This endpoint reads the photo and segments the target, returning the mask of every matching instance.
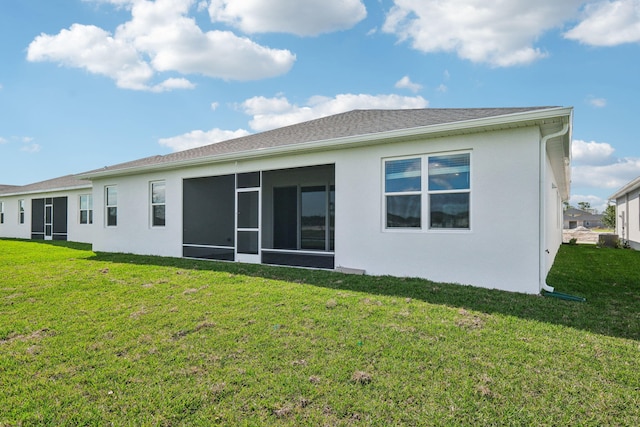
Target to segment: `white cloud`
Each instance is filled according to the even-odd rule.
[[[395,83],[395,87],[398,88],[403,89],[407,89],[415,93],[416,93],[422,89],[422,85],[415,83],[410,80],[409,76],[405,76]]]
[[[600,0],[588,4],[584,10],[584,17],[579,24],[564,34],[566,38],[578,41],[581,43],[596,46],[613,46],[626,43],[635,43],[640,42],[640,0]]]
[[[587,187],[615,190],[640,175],[640,158],[632,157],[617,158],[614,154],[615,150],[609,143],[587,142],[579,140],[574,140],[572,144],[572,158],[573,162],[572,173],[572,186],[580,188]]]
[[[2,137],[0,137],[0,144],[5,144],[9,142],[8,140]]]
[[[444,93],[448,91],[448,87],[444,84],[441,84],[435,89],[439,92]]]
[[[140,53],[131,45],[123,40],[116,40],[107,31],[92,25],[73,24],[68,30],[64,29],[54,36],[43,34],[36,37],[30,44],[28,48],[27,59],[31,61],[50,61],[59,63],[70,67],[83,68],[92,73],[107,76],[113,78],[119,87],[130,89],[146,89],[146,83],[153,75],[153,70],[141,57]]]
[[[143,0],[97,0],[103,2],[126,7],[131,10],[131,20],[117,27],[113,34],[101,28],[91,25],[74,24],[55,35],[41,34],[29,44],[27,56],[28,61],[49,61],[72,67],[84,69],[92,73],[111,77],[120,88],[161,92],[174,89],[191,89],[195,85],[185,78],[168,78],[159,83],[152,83],[159,73],[199,74],[211,77],[235,80],[250,80],[271,77],[288,72],[296,58],[290,51],[265,47],[243,37],[239,37],[228,31],[211,31],[203,32],[194,19],[187,15],[195,0],[158,0],[154,2]]]
[[[558,27],[575,14],[583,0],[540,0],[533,2],[529,0],[498,0],[487,2],[476,0],[394,0],[395,4],[388,13],[382,31],[395,34],[401,42],[410,40],[413,48],[425,52],[454,52],[460,57],[474,62],[503,67],[526,64],[547,56],[545,51],[534,46],[537,39],[548,30]]]
[[[282,32],[295,34],[301,36],[311,36],[351,28],[366,17],[366,9],[361,0],[272,0],[268,1],[260,0],[212,0],[209,7],[209,13],[212,21],[225,23],[241,30],[246,33]]]
[[[214,112],[219,106],[219,102],[212,102],[210,106],[210,107]]]
[[[196,88],[194,84],[188,80],[184,78],[169,78],[159,84],[155,85],[151,88],[152,91],[159,92],[170,91],[176,89],[191,89]]]
[[[572,160],[574,164],[597,165],[611,164],[616,159],[612,156],[615,150],[609,143],[600,143],[593,141],[588,142],[581,140],[574,140],[572,143]]]
[[[196,130],[180,135],[168,138],[162,138],[158,140],[159,144],[170,148],[174,151],[181,151],[222,141],[249,135],[250,133],[242,128],[235,131],[225,130],[216,128],[208,131]]]
[[[280,96],[272,98],[268,98],[260,96],[256,96],[246,100],[242,104],[242,108],[246,114],[252,115],[273,114],[279,114],[289,112],[294,108],[284,96]]]
[[[26,143],[20,150],[29,153],[36,153],[40,151],[41,150],[41,146],[39,144],[35,143]]]
[[[604,108],[607,104],[607,100],[604,98],[599,98],[591,96],[590,95],[587,99],[587,103],[592,106],[598,108]]]
[[[576,195],[571,195],[569,202],[570,206],[578,207],[578,202],[588,202],[592,209],[596,209],[599,214],[603,212],[608,204],[608,200],[598,196],[594,195]]]
[[[249,123],[251,128],[256,131],[264,131],[356,109],[390,109],[423,108],[428,107],[428,101],[420,96],[410,97],[405,97],[393,94],[387,95],[347,94],[339,94],[333,98],[318,96],[311,97],[305,106],[292,105],[284,96],[273,98],[255,97],[246,100],[241,106],[245,113],[254,116]]]
[[[579,187],[590,187],[616,190],[640,175],[640,158],[633,158],[632,157],[619,159],[611,164],[598,166],[584,165],[580,165],[572,167],[572,186]]]

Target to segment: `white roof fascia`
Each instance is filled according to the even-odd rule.
[[[640,188],[640,177],[637,177],[637,178],[628,183],[621,188],[609,197],[609,200],[614,200],[614,201],[618,198],[626,194],[639,188]]]
[[[382,132],[291,144],[274,147],[260,148],[248,151],[241,151],[218,155],[206,156],[190,159],[165,163],[157,163],[113,170],[88,172],[75,175],[81,179],[93,179],[114,176],[130,175],[157,170],[168,170],[236,160],[243,160],[280,155],[303,150],[307,152],[331,149],[336,149],[366,145],[380,144],[398,139],[417,138],[424,136],[439,136],[462,133],[466,131],[495,128],[496,129],[518,125],[532,125],[548,119],[555,119],[565,116],[572,116],[572,107],[555,107],[550,108],[483,118]]]
[[[75,190],[90,189],[93,187],[92,183],[88,183],[88,184],[80,186],[72,186],[55,188],[38,190],[20,191],[9,193],[0,193],[0,198],[4,197],[13,196],[27,195],[36,194],[42,194],[58,192]]]

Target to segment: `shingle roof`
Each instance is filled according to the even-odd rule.
[[[59,177],[26,185],[22,186],[0,186],[0,195],[21,194],[51,191],[63,189],[84,188],[89,188],[93,185],[89,180],[79,179],[74,175],[67,175],[65,176]]]
[[[601,220],[603,216],[602,214],[594,214],[590,212],[575,208],[569,208],[564,211],[563,215],[565,220],[573,219],[578,220],[593,221],[597,220]]]
[[[429,108],[424,109],[378,110],[355,110],[263,132],[174,153],[149,157],[86,172],[86,176],[97,173],[157,165],[162,165],[206,157],[221,156],[227,154],[247,152],[262,149],[355,136],[362,136],[390,131],[407,129],[515,114],[558,107],[523,107],[521,108],[496,108],[442,109]]]

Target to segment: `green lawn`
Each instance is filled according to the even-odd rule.
[[[342,275],[330,272],[91,252],[89,246],[69,243],[50,244],[0,239],[0,426],[27,425],[452,425],[626,425],[640,425],[640,252],[582,246],[563,246],[547,281],[560,292],[587,297],[584,303],[410,279]]]

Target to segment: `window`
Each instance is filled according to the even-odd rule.
[[[429,182],[428,186],[430,213],[430,228],[463,229],[469,229],[470,179],[470,154],[460,154],[429,157],[428,170]]]
[[[106,226],[117,226],[117,186],[105,186],[106,211]]]
[[[470,153],[459,154],[424,156],[411,158],[387,160],[384,163],[385,225],[386,229],[422,229],[426,228],[433,229],[470,229]]]
[[[165,204],[165,181],[158,181],[156,182],[151,182],[151,222],[153,227],[160,227],[165,226],[165,219],[166,215]]]
[[[93,210],[92,195],[88,194],[86,195],[80,195],[80,224],[93,224]]]
[[[3,224],[4,222],[4,202],[0,201],[0,224]]]
[[[19,224],[24,224],[25,220],[25,201],[24,199],[20,199],[19,201],[18,199],[19,213]]]
[[[393,160],[385,162],[386,228],[421,228],[421,190],[422,186],[421,177],[421,158],[413,158],[409,159]]]

